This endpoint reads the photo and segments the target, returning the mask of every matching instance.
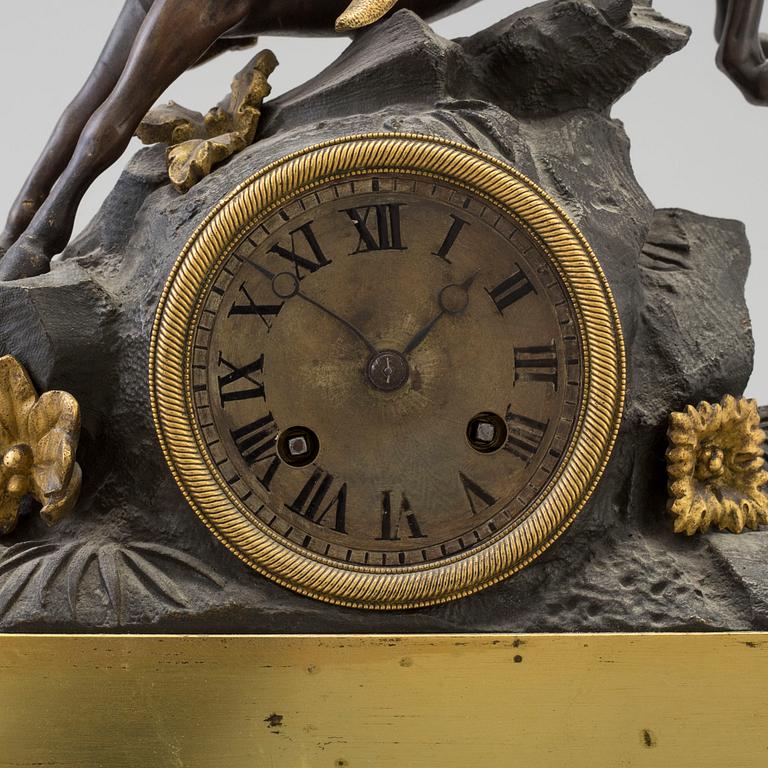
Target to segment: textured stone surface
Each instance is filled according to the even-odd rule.
[[[666,20],[647,3],[640,2],[633,5],[632,0],[601,0],[593,3],[568,1],[556,3],[541,3],[511,16],[486,30],[462,42],[464,50],[473,57],[472,72],[488,99],[516,115],[536,117],[561,114],[573,109],[589,108],[598,111],[606,110],[631,87],[638,78],[652,68],[665,56],[679,49],[685,33],[681,27]]]
[[[758,567],[768,536],[675,538],[665,517],[664,436],[667,412],[685,403],[742,391],[751,370],[752,340],[743,292],[749,257],[742,225],[679,211],[656,211],[634,179],[624,128],[609,117],[609,106],[665,55],[685,45],[687,30],[662,19],[643,2],[563,0],[541,3],[472,38],[453,42],[440,39],[414,15],[403,11],[359,36],[337,62],[309,83],[267,105],[260,141],[182,197],[166,183],[162,148],[144,149],[135,157],[93,223],[48,276],[0,287],[0,354],[13,353],[26,364],[40,389],[67,388],[83,405],[82,463],[86,480],[78,515],[51,531],[29,514],[0,551],[0,628],[7,630],[121,630],[231,632],[742,629],[766,625],[766,588]],[[383,130],[430,133],[475,145],[510,162],[552,194],[585,232],[609,277],[620,309],[630,361],[630,396],[618,447],[598,493],[567,534],[530,567],[508,581],[469,599],[423,611],[377,614],[334,608],[294,595],[255,574],[214,541],[185,504],[162,460],[151,422],[147,382],[149,336],[156,303],[173,262],[188,237],[219,198],[264,165],[309,143],[346,134]]]

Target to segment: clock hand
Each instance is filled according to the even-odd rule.
[[[450,284],[441,289],[438,295],[438,303],[441,311],[414,335],[405,348],[403,354],[408,355],[420,345],[439,321],[445,315],[456,315],[462,313],[467,307],[469,300],[469,290],[477,276],[476,272],[460,284]]]
[[[335,319],[350,330],[354,334],[363,342],[372,354],[377,354],[377,349],[357,327],[347,320],[300,291],[296,295]]]
[[[258,271],[270,279],[273,292],[277,297],[286,300],[297,296],[336,320],[347,328],[363,342],[371,353],[375,354],[378,350],[356,326],[319,302],[302,292],[299,279],[291,272],[274,273],[260,265],[249,260],[250,264]]]

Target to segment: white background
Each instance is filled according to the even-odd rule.
[[[670,57],[637,84],[634,90],[614,107],[614,115],[624,121],[632,143],[632,159],[639,181],[657,207],[679,206],[701,213],[744,220],[752,246],[753,262],[747,293],[757,344],[755,372],[747,393],[768,405],[768,293],[763,289],[768,273],[768,209],[764,187],[768,158],[768,109],[750,106],[714,66],[715,44],[712,33],[716,0],[656,0],[655,6],[672,19],[693,26],[693,39],[682,52]],[[90,71],[122,4],[122,0],[27,0],[22,3],[3,2],[0,59],[2,106],[0,129],[2,172],[0,187],[0,214],[3,218],[57,118]],[[346,39],[264,38],[260,46],[273,49],[282,63],[272,78],[275,96],[296,85],[327,66],[347,45]],[[251,57],[252,51],[228,54],[184,75],[163,97],[204,112],[224,95],[232,75]],[[525,5],[523,0],[483,0],[470,9],[435,24],[436,31],[447,37],[461,37],[483,28]],[[83,201],[77,224],[79,230],[92,217],[119,174],[125,159],[99,179]],[[139,147],[134,139],[129,154]]]

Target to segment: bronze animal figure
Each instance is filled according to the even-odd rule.
[[[12,207],[0,243],[0,280],[12,280],[47,272],[51,258],[65,247],[71,236],[78,204],[93,181],[120,157],[145,114],[164,91],[182,72],[226,49],[252,44],[258,34],[319,35],[348,32],[376,21],[395,7],[407,8],[429,20],[472,5],[479,0],[355,0],[348,6],[349,0],[127,0],[90,77],[59,120],[52,135]],[[716,35],[719,42],[718,64],[752,102],[768,105],[768,63],[758,30],[764,0],[718,0]]]

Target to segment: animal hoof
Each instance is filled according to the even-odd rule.
[[[7,282],[35,276],[48,272],[50,268],[50,261],[40,247],[29,241],[20,240],[6,251],[0,259],[0,282]]]
[[[369,25],[380,19],[396,5],[397,0],[353,0],[345,11],[336,21],[336,32],[342,32],[355,30]]]

